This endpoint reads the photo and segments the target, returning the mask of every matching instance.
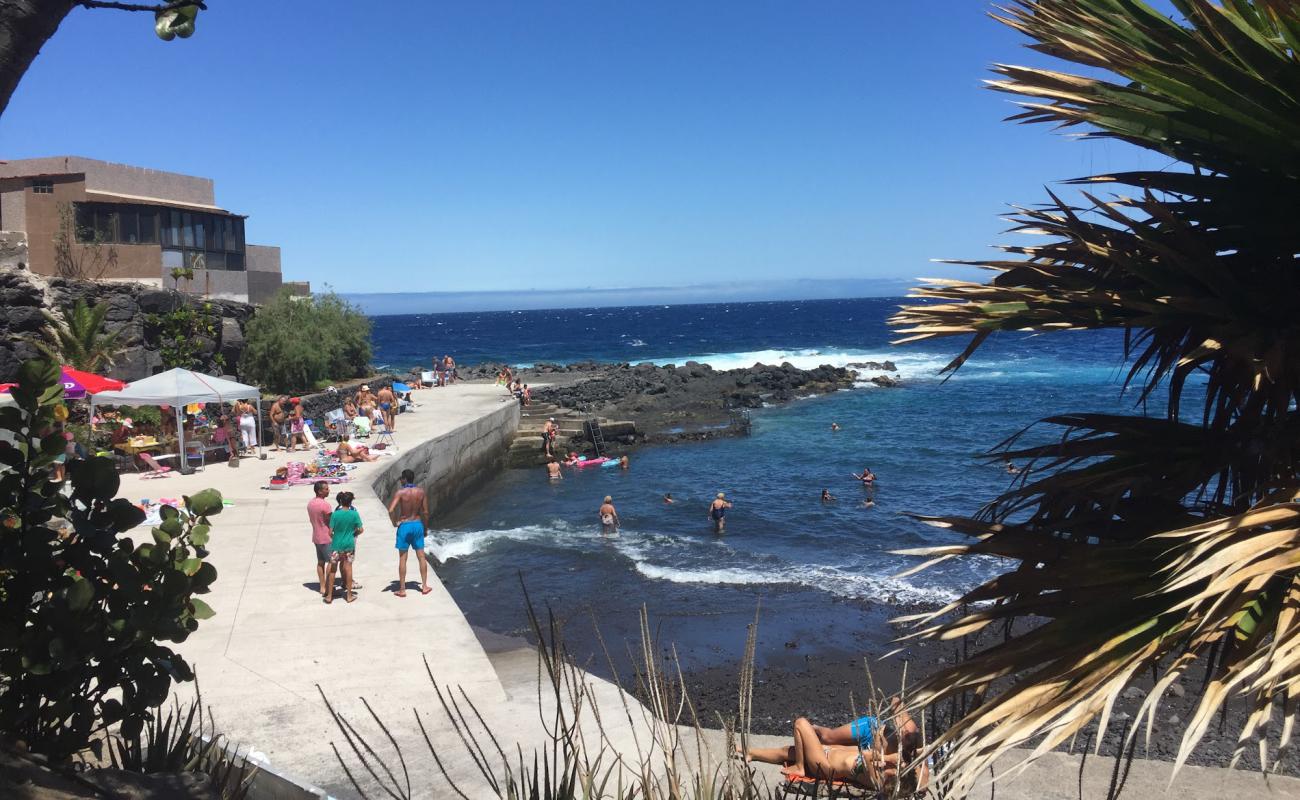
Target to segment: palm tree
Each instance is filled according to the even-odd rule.
[[[122,329],[112,333],[103,333],[103,324],[110,307],[107,303],[90,307],[84,299],[79,299],[62,321],[47,310],[43,312],[48,325],[43,331],[46,341],[36,340],[32,342],[44,354],[53,361],[84,371],[93,372],[111,367],[115,358],[121,351],[118,342]]]
[[[1194,666],[1200,690],[1176,759],[1180,767],[1227,699],[1242,702],[1248,713],[1237,754],[1254,742],[1267,765],[1269,720],[1283,718],[1276,746],[1289,747],[1300,701],[1300,454],[1300,92],[1300,9],[1294,0],[1171,0],[1183,19],[1169,19],[1138,0],[1015,0],[994,17],[1031,38],[1030,48],[1085,68],[1081,74],[999,64],[991,88],[1028,98],[1013,121],[1053,123],[1083,131],[1081,139],[1114,138],[1165,155],[1175,163],[1165,169],[1090,176],[1067,182],[1083,188],[1071,202],[1053,193],[1047,206],[1015,209],[1013,231],[1039,237],[1036,244],[1001,247],[1004,256],[970,263],[995,272],[989,282],[929,281],[893,319],[909,341],[967,334],[970,344],[944,371],[957,369],[995,332],[1122,328],[1127,377],[1139,403],[1161,406],[1159,415],[1068,414],[1040,421],[1061,431],[1054,444],[1039,447],[1005,441],[994,456],[1029,460],[1031,467],[1007,492],[970,517],[923,518],[971,538],[961,546],[911,551],[935,560],[981,553],[1008,559],[1009,570],[939,612],[910,617],[912,636],[950,640],[1029,617],[1042,622],[926,679],[912,699],[923,707],[969,692],[982,701],[947,730],[934,747],[951,745],[945,774],[959,797],[1007,749],[1034,741],[1037,754],[1063,744],[1094,719],[1105,730],[1113,703],[1136,675],[1159,674],[1128,736],[1153,719],[1162,695]]]

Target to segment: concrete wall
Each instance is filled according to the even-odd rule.
[[[182,279],[181,286],[183,290],[211,298],[230,300],[241,302],[250,303],[249,278],[247,273],[240,271],[212,270],[195,270],[193,281]],[[170,276],[167,282],[170,286]]]
[[[246,270],[252,272],[281,272],[281,248],[277,246],[246,244]]]
[[[246,272],[241,274],[246,276],[248,291],[248,302],[257,305],[263,305],[274,299],[282,284],[282,276],[277,272]]]
[[[58,156],[45,158],[13,160],[0,165],[0,178],[77,173],[85,174],[85,187],[88,191],[130,195],[145,198],[154,198],[189,204],[215,206],[214,182],[210,179],[73,156]]]
[[[428,492],[430,513],[434,518],[450,510],[468,494],[488,482],[504,467],[506,456],[520,419],[520,409],[517,403],[503,403],[499,409],[477,420],[436,438],[400,452],[390,465],[375,478],[371,488],[386,503],[400,486],[400,473],[410,467],[415,473],[417,482]]]

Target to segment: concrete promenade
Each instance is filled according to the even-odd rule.
[[[237,469],[218,462],[195,474],[152,479],[124,475],[122,495],[132,498],[175,498],[214,486],[233,504],[214,519],[209,559],[220,575],[206,601],[218,612],[178,649],[196,668],[205,705],[211,705],[221,733],[265,755],[272,766],[346,798],[355,794],[332,751],[331,742],[348,751],[316,688],[318,684],[340,711],[355,722],[369,716],[357,699],[364,696],[414,753],[427,753],[410,709],[418,706],[435,729],[435,740],[450,747],[458,744],[441,736],[446,728],[424,666],[425,657],[438,680],[463,689],[483,711],[504,706],[506,693],[464,616],[430,569],[431,595],[409,588],[406,598],[395,597],[396,559],[393,530],[383,501],[371,489],[372,483],[391,484],[387,471],[397,471],[414,447],[443,448],[453,458],[462,447],[445,439],[496,415],[508,442],[519,417],[498,386],[464,384],[414,393],[419,408],[398,418],[395,435],[399,454],[357,467],[350,482],[332,488],[353,491],[366,531],[359,539],[354,576],[363,586],[355,603],[323,604],[318,593],[306,506],[313,493],[308,485],[273,492],[262,489],[277,466],[315,454],[268,452],[268,460],[242,459]],[[450,759],[452,769],[467,779],[474,775],[472,764]],[[420,578],[413,553],[408,564],[408,588]],[[428,757],[411,766],[413,775],[427,779]]]

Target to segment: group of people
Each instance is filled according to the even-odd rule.
[[[310,450],[305,431],[306,423],[300,398],[281,395],[274,400],[269,410],[269,415],[272,426],[273,442],[272,451],[284,449],[289,452],[294,452],[300,448],[304,451]]]
[[[783,765],[787,776],[828,782],[835,781],[852,784],[875,791],[904,795],[923,790],[929,783],[928,765],[917,758],[923,743],[919,728],[898,697],[890,699],[888,716],[863,716],[848,724],[833,728],[818,727],[802,716],[794,721],[792,745],[773,748],[750,748],[741,755],[748,760]]]
[[[725,532],[726,513],[735,505],[727,499],[724,492],[718,492],[708,507],[707,517],[713,528],[714,533],[719,535]],[[612,496],[606,495],[598,510],[598,516],[602,529],[603,534],[609,536],[617,535],[621,522],[616,508],[613,503]],[[664,495],[664,505],[671,505],[677,503],[670,493]]]
[[[448,386],[460,379],[458,373],[455,360],[449,355],[445,354],[441,359],[434,357],[432,364],[432,371],[434,379],[434,386]]]
[[[346,602],[354,602],[360,585],[354,580],[353,571],[358,537],[365,532],[359,512],[353,506],[354,495],[350,492],[339,492],[332,507],[329,501],[329,484],[323,480],[313,484],[314,496],[307,507],[316,559],[316,570],[322,602],[331,604],[335,595],[335,577],[337,571]],[[428,564],[425,552],[425,533],[429,515],[427,493],[416,482],[414,471],[407,469],[401,473],[402,486],[394,495],[388,507],[389,519],[395,527],[395,543],[398,554],[398,578],[394,594],[398,597],[406,597],[406,577],[409,551],[415,550],[421,580],[420,593],[426,595],[432,591],[428,576]]]
[[[399,406],[399,399],[390,386],[382,386],[378,392],[373,392],[368,384],[363,384],[355,395],[345,401],[342,409],[347,423],[355,427],[357,418],[363,418],[369,423],[377,420],[382,422],[389,431],[395,431],[396,416]]]

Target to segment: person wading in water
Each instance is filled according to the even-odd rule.
[[[727,511],[734,505],[725,499],[725,493],[719,492],[709,508],[708,517],[713,523],[715,534],[722,534],[725,530],[725,516]]]

